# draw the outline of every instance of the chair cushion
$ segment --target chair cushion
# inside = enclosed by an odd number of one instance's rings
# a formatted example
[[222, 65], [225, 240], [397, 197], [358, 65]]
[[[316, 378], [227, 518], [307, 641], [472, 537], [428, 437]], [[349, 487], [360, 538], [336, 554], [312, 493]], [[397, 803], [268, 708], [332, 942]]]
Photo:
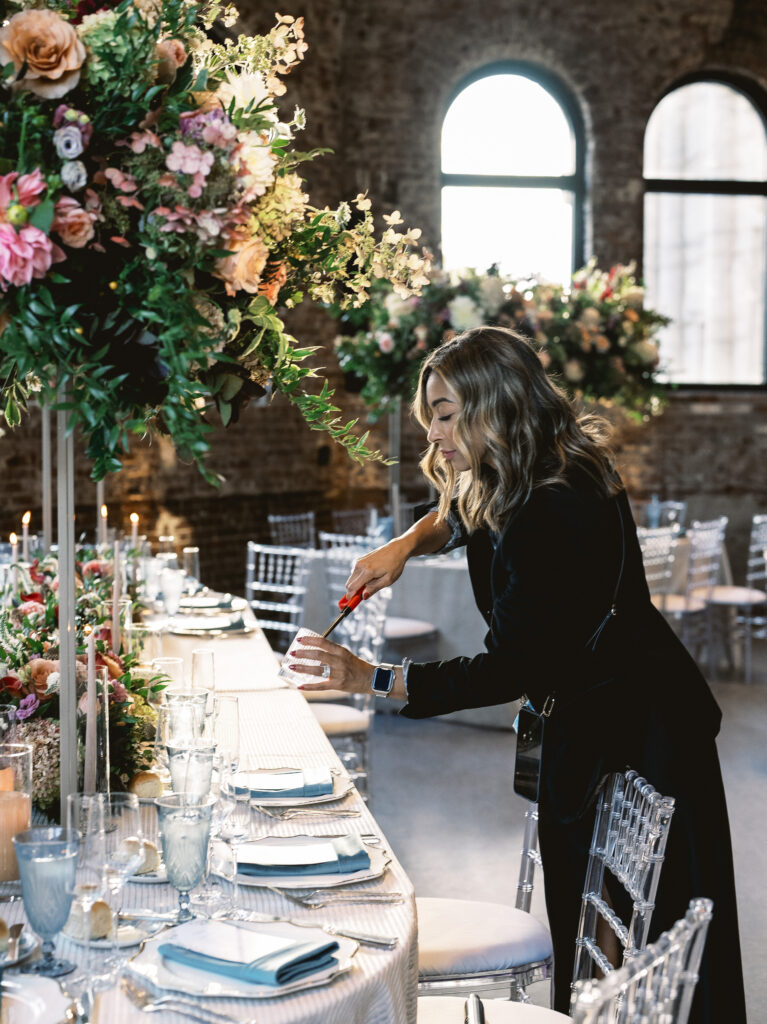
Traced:
[[757, 589], [747, 587], [718, 585], [712, 589], [709, 599], [712, 603], [726, 605], [741, 606], [758, 605], [767, 603], [767, 593]]
[[[506, 1001], [496, 998], [483, 998], [483, 1004], [486, 1024], [565, 1024], [573, 1021], [569, 1016], [547, 1008], [533, 1005]], [[436, 996], [432, 997], [420, 997], [417, 1002], [417, 1024], [464, 1024], [466, 996]]]
[[706, 606], [705, 599], [689, 597], [682, 594], [669, 594], [665, 595], [655, 594], [651, 598], [652, 602], [655, 607], [663, 612], [670, 614], [689, 614], [698, 613], [704, 611]]
[[419, 977], [424, 980], [440, 976], [501, 970], [544, 961], [553, 954], [549, 930], [530, 914], [508, 905], [455, 899], [418, 897], [416, 901], [419, 939]]
[[370, 726], [371, 712], [366, 710], [361, 710], [347, 705], [315, 702], [310, 706], [324, 733], [328, 736], [361, 733], [367, 732]]
[[434, 635], [439, 631], [432, 623], [423, 620], [392, 616], [386, 618], [384, 629], [384, 639], [391, 640], [422, 639]]

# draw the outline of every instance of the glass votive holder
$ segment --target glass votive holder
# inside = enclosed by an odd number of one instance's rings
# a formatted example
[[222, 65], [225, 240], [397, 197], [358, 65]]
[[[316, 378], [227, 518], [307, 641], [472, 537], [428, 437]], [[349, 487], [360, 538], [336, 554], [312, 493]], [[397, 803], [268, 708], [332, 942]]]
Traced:
[[[310, 656], [305, 652], [301, 644], [296, 641], [303, 637], [310, 637], [321, 638], [319, 633], [303, 627], [298, 630], [282, 660], [278, 675], [293, 686], [298, 686], [304, 683], [316, 682], [320, 679], [329, 678], [330, 671], [328, 666], [324, 665], [319, 658]], [[298, 673], [290, 668], [290, 664], [295, 664], [312, 669], [312, 674]]]
[[157, 676], [161, 677], [161, 681], [166, 683], [168, 688], [182, 690], [185, 688], [184, 672], [184, 663], [182, 658], [178, 657], [160, 657], [152, 659], [151, 667]]
[[162, 631], [153, 625], [131, 623], [124, 628], [123, 637], [123, 652], [132, 655], [138, 660], [138, 664], [151, 666], [154, 661], [162, 659]]
[[195, 648], [192, 652], [192, 689], [215, 690], [215, 663], [214, 650], [210, 648]]
[[14, 836], [30, 827], [31, 818], [33, 746], [28, 744], [0, 743], [0, 883], [15, 881], [19, 879], [17, 860], [12, 841]]

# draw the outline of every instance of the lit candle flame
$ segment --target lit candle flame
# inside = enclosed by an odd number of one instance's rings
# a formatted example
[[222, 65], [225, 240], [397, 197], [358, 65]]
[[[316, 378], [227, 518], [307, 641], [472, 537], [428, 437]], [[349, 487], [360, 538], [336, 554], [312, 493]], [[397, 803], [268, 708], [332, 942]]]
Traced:
[[29, 510], [25, 512], [22, 518], [22, 525], [28, 526], [31, 520], [31, 511]]
[[135, 512], [130, 514], [130, 522], [133, 524], [138, 524], [139, 520], [139, 515]]
[[18, 538], [15, 532], [12, 532], [9, 539], [11, 544], [12, 545], [16, 545], [18, 542]]
[[100, 510], [100, 514], [102, 519], [107, 519], [108, 512], [106, 504], [102, 504]]

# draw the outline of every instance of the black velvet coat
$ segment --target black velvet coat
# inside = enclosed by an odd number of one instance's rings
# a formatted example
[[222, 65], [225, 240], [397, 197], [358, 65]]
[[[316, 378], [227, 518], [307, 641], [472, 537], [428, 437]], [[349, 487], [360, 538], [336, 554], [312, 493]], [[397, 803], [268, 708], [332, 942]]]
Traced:
[[[548, 912], [555, 950], [555, 1007], [567, 1013], [581, 897], [593, 824], [595, 792], [607, 771], [634, 768], [662, 793], [677, 798], [651, 931], [651, 940], [684, 914], [691, 897], [711, 897], [715, 906], [690, 1024], [727, 1020], [728, 1024], [746, 1024], [728, 820], [715, 742], [722, 714], [695, 662], [651, 603], [635, 528], [625, 492], [606, 500], [586, 474], [573, 469], [568, 484], [538, 488], [524, 506], [510, 518], [495, 544], [487, 531], [479, 530], [466, 539], [469, 567], [477, 605], [489, 626], [483, 654], [409, 667], [407, 717], [418, 718], [511, 701], [525, 693], [539, 711], [549, 695], [556, 694], [555, 708], [545, 727], [540, 781], [539, 830]], [[615, 615], [608, 620], [593, 651], [589, 641], [610, 610], [621, 562], [620, 506], [624, 526], [625, 556]], [[622, 893], [609, 892], [621, 912]]]

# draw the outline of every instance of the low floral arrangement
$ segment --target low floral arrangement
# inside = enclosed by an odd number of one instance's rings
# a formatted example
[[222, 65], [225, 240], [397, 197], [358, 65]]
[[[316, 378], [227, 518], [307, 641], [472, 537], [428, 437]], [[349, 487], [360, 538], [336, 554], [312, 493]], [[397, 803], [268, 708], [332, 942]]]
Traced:
[[298, 108], [286, 119], [278, 108], [285, 77], [305, 56], [303, 19], [280, 15], [269, 34], [235, 37], [228, 31], [238, 12], [216, 0], [6, 0], [10, 18], [0, 30], [0, 362], [6, 423], [16, 426], [35, 391], [46, 405], [61, 401], [86, 436], [95, 479], [117, 470], [132, 435], [160, 431], [170, 436], [182, 454], [201, 463], [208, 448], [208, 413], [215, 405], [224, 424], [236, 419], [243, 402], [267, 392], [282, 392], [297, 405], [312, 428], [326, 430], [358, 459], [375, 456], [338, 416], [326, 380], [317, 395], [303, 388], [314, 372], [304, 364], [310, 352], [286, 332], [283, 314], [306, 298], [345, 307], [366, 301], [373, 280], [387, 279], [403, 297], [424, 284], [428, 258], [414, 250], [420, 231], [399, 231], [396, 211], [378, 238], [366, 195], [332, 209], [312, 208], [297, 168], [323, 151], [299, 152], [293, 142], [306, 117]]
[[[34, 560], [29, 567], [16, 567], [16, 584], [7, 586], [5, 611], [0, 616], [0, 703], [16, 707], [13, 741], [33, 744], [33, 803], [44, 812], [57, 813], [60, 788], [59, 755], [58, 565], [55, 554]], [[156, 713], [150, 701], [151, 694], [163, 688], [161, 683], [153, 682], [137, 666], [137, 654], [116, 654], [111, 648], [111, 625], [105, 613], [111, 606], [112, 562], [96, 557], [96, 551], [84, 551], [76, 567], [76, 615], [78, 718], [80, 732], [84, 733], [87, 693], [86, 631], [96, 630], [96, 668], [106, 668], [109, 677], [110, 759], [112, 786], [121, 789], [136, 772], [150, 767], [151, 753], [146, 743], [153, 737]]]
[[359, 309], [342, 310], [334, 306], [331, 311], [342, 321], [342, 332], [335, 341], [341, 367], [359, 381], [361, 394], [371, 411], [371, 420], [392, 409], [397, 402], [412, 399], [421, 363], [428, 353], [456, 334], [483, 324], [512, 327], [531, 338], [546, 369], [575, 398], [613, 403], [638, 418], [661, 411], [665, 391], [657, 379], [661, 361], [656, 332], [670, 320], [644, 306], [644, 289], [636, 281], [634, 264], [618, 265], [602, 272], [593, 260], [574, 274], [567, 286], [536, 280], [519, 281], [499, 276], [494, 268], [482, 275], [473, 270], [450, 274], [432, 267], [428, 283], [417, 296], [403, 297], [382, 281], [375, 285], [369, 302]]

